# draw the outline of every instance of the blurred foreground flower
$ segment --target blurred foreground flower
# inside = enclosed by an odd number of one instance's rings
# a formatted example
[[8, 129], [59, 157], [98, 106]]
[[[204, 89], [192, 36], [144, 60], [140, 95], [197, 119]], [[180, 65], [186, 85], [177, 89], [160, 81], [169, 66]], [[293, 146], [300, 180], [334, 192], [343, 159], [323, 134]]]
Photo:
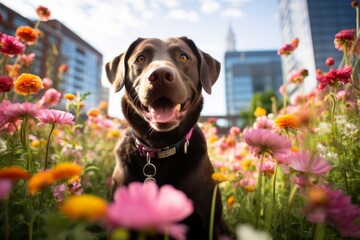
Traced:
[[10, 166], [0, 169], [0, 179], [16, 180], [21, 179], [27, 179], [30, 175], [27, 171], [20, 167], [16, 166]]
[[65, 215], [70, 218], [76, 220], [84, 220], [92, 222], [102, 219], [106, 213], [106, 206], [107, 204], [105, 200], [95, 195], [84, 194], [79, 196], [75, 195], [70, 197], [62, 203], [59, 206], [60, 211]]
[[51, 11], [46, 7], [40, 5], [40, 6], [36, 8], [36, 13], [40, 19], [40, 20], [44, 22], [49, 20], [51, 13]]
[[327, 73], [321, 74], [317, 74], [316, 79], [320, 82], [319, 86], [319, 90], [322, 90], [328, 85], [335, 87], [349, 83], [352, 72], [352, 68], [350, 67], [342, 67], [344, 68], [336, 69], [332, 69]]
[[346, 196], [341, 190], [334, 190], [324, 187], [315, 186], [310, 189], [308, 195], [308, 210], [307, 208], [308, 215], [307, 217], [310, 222], [319, 223], [326, 223], [338, 229], [343, 237], [347, 237], [360, 238], [360, 226], [359, 222], [360, 218], [360, 207], [356, 205], [351, 204], [351, 200], [350, 196]]
[[300, 124], [299, 119], [295, 116], [291, 114], [285, 114], [287, 115], [282, 115], [277, 117], [274, 122], [277, 127], [284, 129], [296, 129], [298, 128]]
[[11, 57], [15, 55], [22, 54], [25, 50], [25, 45], [22, 43], [16, 38], [12, 36], [7, 35], [0, 32], [0, 52], [6, 55]]
[[236, 229], [237, 237], [238, 240], [249, 240], [251, 239], [256, 240], [270, 240], [272, 239], [271, 236], [267, 233], [263, 231], [259, 231], [255, 229], [255, 228], [248, 224], [241, 224], [243, 225], [239, 225]]
[[185, 239], [185, 235], [187, 230], [185, 225], [175, 223], [182, 220], [193, 212], [193, 208], [192, 201], [187, 198], [185, 194], [169, 185], [164, 185], [159, 189], [156, 184], [152, 182], [148, 182], [144, 184], [136, 182], [130, 184], [128, 188], [124, 187], [119, 188], [115, 193], [114, 202], [108, 206], [107, 213], [107, 217], [111, 227], [124, 227], [130, 229], [139, 231], [152, 229], [161, 233], [167, 233], [172, 237], [176, 239]]
[[10, 193], [12, 189], [12, 181], [10, 180], [6, 180], [0, 179], [0, 201], [5, 200], [3, 199], [7, 198]]
[[0, 76], [0, 93], [2, 93], [10, 91], [13, 85], [13, 81], [11, 77], [6, 75], [2, 76]]
[[17, 28], [16, 32], [16, 36], [21, 40], [29, 45], [30, 45], [34, 44], [35, 40], [36, 42], [37, 40], [41, 34], [41, 32], [37, 29], [35, 29], [29, 26], [21, 26]]

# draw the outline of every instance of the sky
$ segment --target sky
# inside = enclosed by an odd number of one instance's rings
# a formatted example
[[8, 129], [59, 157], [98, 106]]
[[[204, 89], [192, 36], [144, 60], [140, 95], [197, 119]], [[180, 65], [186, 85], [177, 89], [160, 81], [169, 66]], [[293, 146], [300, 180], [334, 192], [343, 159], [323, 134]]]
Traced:
[[[27, 18], [37, 20], [35, 10], [40, 4], [50, 9], [52, 19], [57, 19], [103, 54], [103, 61], [104, 65], [116, 56], [125, 51], [130, 44], [139, 37], [156, 37], [161, 39], [171, 37], [186, 36], [194, 41], [201, 50], [208, 53], [223, 64], [219, 78], [213, 87], [212, 94], [208, 96], [203, 90], [204, 100], [204, 107], [201, 115], [226, 115], [224, 65], [224, 57], [226, 49], [226, 37], [231, 24], [236, 37], [236, 50], [242, 51], [247, 50], [262, 50], [277, 49], [282, 45], [280, 41], [280, 25], [278, 19], [278, 11], [277, 0], [2, 0], [2, 3]], [[116, 117], [122, 117], [120, 106], [120, 101], [123, 91], [115, 94], [110, 88], [109, 115]], [[107, 79], [103, 70], [102, 82], [104, 86], [109, 86]]]

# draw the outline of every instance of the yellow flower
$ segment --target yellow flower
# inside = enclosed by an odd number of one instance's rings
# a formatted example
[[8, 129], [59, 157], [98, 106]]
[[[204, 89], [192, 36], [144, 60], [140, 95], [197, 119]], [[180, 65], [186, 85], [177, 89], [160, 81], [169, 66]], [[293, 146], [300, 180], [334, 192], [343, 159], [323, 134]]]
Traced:
[[54, 183], [54, 180], [52, 172], [49, 170], [47, 171], [39, 172], [32, 176], [29, 180], [27, 184], [28, 192], [33, 195], [34, 194], [51, 185]]
[[317, 205], [317, 206], [321, 205], [325, 205], [328, 201], [328, 196], [326, 192], [323, 188], [317, 187], [312, 187], [308, 190], [307, 194], [307, 198], [308, 202], [312, 205]]
[[257, 117], [265, 116], [267, 112], [266, 111], [264, 108], [258, 107], [257, 107], [254, 113], [254, 116]]
[[1, 169], [0, 170], [0, 179], [10, 179], [14, 180], [19, 179], [26, 179], [30, 176], [28, 172], [22, 168], [18, 166], [9, 166]]
[[227, 181], [227, 180], [226, 176], [221, 173], [213, 173], [212, 175], [212, 179], [220, 183], [226, 181]]
[[53, 131], [53, 135], [58, 135], [60, 132], [60, 130], [58, 129], [54, 129]]
[[37, 76], [32, 74], [24, 73], [23, 72], [14, 82], [14, 89], [18, 94], [25, 95], [32, 94], [36, 93], [44, 87], [43, 84], [42, 80]]
[[106, 209], [107, 204], [105, 200], [101, 198], [94, 195], [84, 194], [79, 196], [75, 195], [70, 197], [62, 203], [59, 207], [61, 212], [68, 217], [75, 220], [86, 220], [92, 222], [101, 219], [105, 215]]
[[275, 125], [279, 127], [279, 128], [283, 128], [285, 129], [289, 128], [296, 129], [298, 128], [300, 123], [299, 124], [299, 119], [295, 116], [291, 114], [285, 114], [287, 115], [282, 115], [276, 118], [275, 121]]
[[77, 164], [68, 162], [62, 162], [64, 163], [60, 163], [51, 169], [51, 171], [55, 180], [60, 180], [65, 179], [72, 178], [81, 174], [83, 170], [81, 166]]
[[246, 187], [245, 185], [245, 191], [248, 192], [254, 192], [255, 188], [255, 187], [251, 185], [247, 185]]
[[211, 136], [207, 139], [209, 144], [216, 142], [219, 138], [217, 135], [213, 135]]
[[242, 161], [242, 165], [241, 165], [243, 170], [248, 170], [250, 168], [251, 164], [252, 161], [248, 159], [246, 159]]
[[117, 129], [110, 129], [107, 135], [108, 138], [119, 138], [121, 136], [121, 132]]
[[74, 94], [68, 93], [64, 95], [64, 98], [70, 101], [74, 100], [76, 97]]
[[40, 146], [41, 144], [40, 140], [36, 139], [31, 142], [31, 146], [35, 148]]

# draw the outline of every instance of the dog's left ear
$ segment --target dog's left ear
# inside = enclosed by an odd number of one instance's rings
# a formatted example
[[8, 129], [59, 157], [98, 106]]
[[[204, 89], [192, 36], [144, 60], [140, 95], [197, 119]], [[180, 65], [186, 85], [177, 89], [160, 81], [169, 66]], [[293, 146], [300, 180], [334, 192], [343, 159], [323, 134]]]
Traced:
[[221, 67], [221, 64], [215, 59], [208, 54], [200, 50], [191, 39], [189, 39], [186, 37], [181, 37], [180, 39], [184, 41], [191, 49], [197, 58], [199, 63], [199, 76], [203, 89], [209, 94], [211, 94], [211, 89], [214, 84], [217, 80], [219, 76]]
[[116, 92], [120, 91], [123, 87], [125, 83], [125, 80], [127, 76], [128, 68], [127, 62], [132, 52], [139, 43], [144, 40], [141, 38], [139, 38], [133, 42], [129, 47], [126, 52], [123, 53], [116, 57], [105, 65], [106, 74], [109, 81], [112, 85], [115, 91]]

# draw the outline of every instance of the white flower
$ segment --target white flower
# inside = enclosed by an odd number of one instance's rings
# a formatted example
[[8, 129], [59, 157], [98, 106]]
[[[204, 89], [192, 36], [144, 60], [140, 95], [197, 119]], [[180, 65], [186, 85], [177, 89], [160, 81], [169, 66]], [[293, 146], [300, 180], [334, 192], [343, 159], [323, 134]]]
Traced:
[[317, 133], [319, 133], [321, 135], [327, 134], [331, 133], [331, 124], [330, 124], [326, 122], [320, 122], [318, 128], [316, 129]]
[[270, 240], [272, 239], [270, 235], [266, 232], [262, 231], [259, 231], [253, 228], [251, 225], [247, 224], [243, 224], [238, 226], [237, 227], [236, 231], [237, 235], [237, 239], [240, 240], [256, 239], [257, 240]]

